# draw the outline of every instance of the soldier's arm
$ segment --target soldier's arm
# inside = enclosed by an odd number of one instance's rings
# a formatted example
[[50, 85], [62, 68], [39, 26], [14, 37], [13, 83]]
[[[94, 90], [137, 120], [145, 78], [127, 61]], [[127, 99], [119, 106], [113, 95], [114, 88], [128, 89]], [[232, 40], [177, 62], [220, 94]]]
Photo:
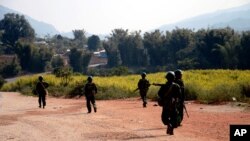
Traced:
[[151, 85], [158, 86], [163, 86], [165, 84], [154, 83]]
[[141, 79], [140, 79], [137, 84], [137, 88], [139, 89], [141, 84]]
[[147, 81], [147, 87], [151, 87], [149, 86], [151, 85], [148, 79]]
[[44, 87], [47, 88], [49, 87], [49, 84], [47, 82], [43, 82]]

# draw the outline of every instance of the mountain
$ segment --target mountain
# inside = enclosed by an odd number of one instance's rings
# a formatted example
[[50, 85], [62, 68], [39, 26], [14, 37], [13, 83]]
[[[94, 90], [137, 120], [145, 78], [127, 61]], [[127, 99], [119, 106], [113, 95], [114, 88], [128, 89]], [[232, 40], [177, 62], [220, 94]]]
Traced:
[[60, 33], [53, 25], [40, 21], [34, 19], [17, 11], [10, 9], [6, 7], [0, 5], [0, 20], [3, 19], [5, 14], [8, 13], [16, 13], [22, 15], [24, 15], [26, 19], [26, 21], [27, 19], [35, 31], [37, 37], [44, 37], [44, 36], [49, 34], [50, 35], [60, 34]]
[[181, 28], [185, 28], [197, 30], [203, 28], [221, 28], [229, 26], [237, 31], [250, 30], [250, 3], [239, 7], [229, 8], [231, 9], [222, 10], [207, 14], [205, 14], [177, 22], [173, 24], [166, 24], [159, 27], [158, 29], [162, 31], [166, 31], [166, 30], [170, 31], [176, 28], [176, 27]]

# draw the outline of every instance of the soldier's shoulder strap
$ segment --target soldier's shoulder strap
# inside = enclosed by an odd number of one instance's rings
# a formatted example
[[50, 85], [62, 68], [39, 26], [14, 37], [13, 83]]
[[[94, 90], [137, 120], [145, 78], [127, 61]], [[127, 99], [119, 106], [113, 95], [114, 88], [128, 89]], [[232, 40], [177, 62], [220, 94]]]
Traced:
[[164, 97], [168, 96], [169, 94], [172, 90], [174, 86], [174, 84], [171, 84], [168, 89], [166, 93], [165, 92]]

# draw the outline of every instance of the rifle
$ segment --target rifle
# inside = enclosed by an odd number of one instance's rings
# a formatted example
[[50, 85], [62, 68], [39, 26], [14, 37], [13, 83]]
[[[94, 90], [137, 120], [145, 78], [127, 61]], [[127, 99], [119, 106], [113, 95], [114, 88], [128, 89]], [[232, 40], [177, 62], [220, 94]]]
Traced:
[[189, 115], [186, 108], [185, 104], [183, 102], [183, 107], [188, 118], [189, 118]]
[[165, 84], [154, 83], [151, 85], [158, 86], [163, 86]]
[[135, 92], [140, 89], [138, 88], [137, 88], [132, 92]]

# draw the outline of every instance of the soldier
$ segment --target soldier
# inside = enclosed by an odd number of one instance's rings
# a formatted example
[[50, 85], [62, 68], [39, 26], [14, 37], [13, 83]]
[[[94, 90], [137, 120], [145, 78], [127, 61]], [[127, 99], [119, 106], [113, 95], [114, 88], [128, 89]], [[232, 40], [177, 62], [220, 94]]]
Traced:
[[184, 90], [184, 83], [182, 79], [182, 71], [178, 69], [179, 70], [177, 70], [173, 73], [175, 73], [175, 80], [174, 82], [180, 86], [181, 90], [181, 94], [179, 98], [178, 109], [179, 112], [177, 116], [177, 126], [181, 126], [181, 123], [183, 119], [183, 114], [184, 116], [183, 110], [185, 105], [184, 104], [185, 99]]
[[47, 84], [49, 83], [43, 82], [43, 78], [44, 77], [40, 76], [38, 77], [39, 81], [36, 85], [36, 91], [38, 95], [39, 99], [38, 98], [39, 108], [43, 107], [44, 109], [46, 105], [46, 98], [47, 92], [46, 88], [50, 85]]
[[146, 74], [144, 71], [141, 75], [142, 78], [140, 79], [138, 83], [138, 87], [142, 101], [143, 101], [143, 107], [145, 108], [147, 104], [147, 99], [146, 98], [147, 94], [150, 84], [148, 80], [146, 78]]
[[95, 95], [97, 92], [97, 88], [95, 84], [95, 83], [92, 82], [93, 79], [92, 76], [89, 76], [87, 79], [88, 82], [86, 83], [84, 88], [84, 92], [86, 99], [86, 106], [87, 104], [88, 113], [91, 113], [91, 103], [92, 103], [94, 110], [94, 112], [97, 112], [97, 108], [95, 102]]
[[167, 134], [172, 135], [174, 134], [174, 128], [178, 127], [177, 126], [177, 117], [176, 117], [178, 112], [176, 106], [178, 102], [178, 98], [181, 92], [179, 85], [174, 83], [175, 76], [174, 73], [175, 72], [169, 71], [166, 76], [167, 81], [166, 84], [161, 85], [161, 86], [158, 92], [158, 96], [162, 99], [163, 103], [162, 110], [162, 116], [161, 114], [162, 122], [165, 124], [163, 125], [167, 125]]

